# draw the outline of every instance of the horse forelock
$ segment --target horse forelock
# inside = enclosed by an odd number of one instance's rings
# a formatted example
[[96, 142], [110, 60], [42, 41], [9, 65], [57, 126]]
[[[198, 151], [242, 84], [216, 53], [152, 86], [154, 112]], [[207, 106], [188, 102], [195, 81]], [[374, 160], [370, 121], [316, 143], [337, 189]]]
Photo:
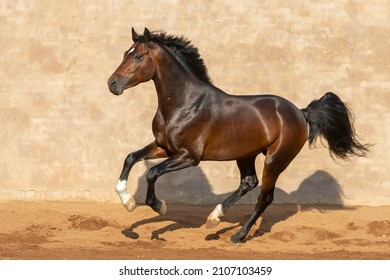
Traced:
[[211, 83], [211, 80], [208, 74], [207, 69], [203, 60], [199, 53], [198, 49], [192, 45], [190, 40], [182, 36], [177, 36], [168, 34], [162, 31], [156, 32], [151, 32], [151, 41], [164, 46], [170, 49], [176, 56], [180, 60], [187, 65], [187, 66], [193, 73], [197, 77], [201, 80]]

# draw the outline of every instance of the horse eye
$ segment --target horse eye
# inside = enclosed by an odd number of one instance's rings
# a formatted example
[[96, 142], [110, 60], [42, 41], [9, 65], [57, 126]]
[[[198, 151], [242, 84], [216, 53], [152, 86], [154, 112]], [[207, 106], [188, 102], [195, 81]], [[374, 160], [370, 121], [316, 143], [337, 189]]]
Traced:
[[135, 54], [134, 57], [135, 60], [139, 60], [143, 57], [139, 54]]

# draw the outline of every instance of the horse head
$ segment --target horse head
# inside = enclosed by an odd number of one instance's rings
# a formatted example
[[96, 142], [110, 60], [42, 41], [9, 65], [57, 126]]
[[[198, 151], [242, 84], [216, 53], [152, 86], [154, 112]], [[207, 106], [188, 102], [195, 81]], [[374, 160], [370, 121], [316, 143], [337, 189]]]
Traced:
[[132, 33], [133, 45], [124, 53], [124, 57], [121, 63], [116, 70], [111, 76], [108, 81], [109, 90], [116, 95], [121, 95], [125, 89], [133, 87], [141, 83], [149, 81], [154, 77], [155, 71], [155, 67], [149, 51], [153, 47], [153, 43], [151, 40], [151, 33], [146, 27], [143, 34], [138, 34], [132, 27]]

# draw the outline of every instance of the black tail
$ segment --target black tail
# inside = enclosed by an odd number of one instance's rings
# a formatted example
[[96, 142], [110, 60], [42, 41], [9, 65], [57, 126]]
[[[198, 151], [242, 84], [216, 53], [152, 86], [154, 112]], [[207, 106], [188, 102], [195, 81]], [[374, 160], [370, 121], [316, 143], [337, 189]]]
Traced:
[[319, 136], [321, 136], [327, 140], [331, 154], [343, 159], [353, 155], [360, 156], [365, 156], [368, 151], [369, 145], [364, 145], [358, 142], [353, 125], [353, 119], [350, 111], [346, 105], [342, 102], [338, 96], [333, 93], [328, 92], [321, 98], [310, 103], [307, 108], [301, 110], [309, 124], [309, 145], [312, 145]]

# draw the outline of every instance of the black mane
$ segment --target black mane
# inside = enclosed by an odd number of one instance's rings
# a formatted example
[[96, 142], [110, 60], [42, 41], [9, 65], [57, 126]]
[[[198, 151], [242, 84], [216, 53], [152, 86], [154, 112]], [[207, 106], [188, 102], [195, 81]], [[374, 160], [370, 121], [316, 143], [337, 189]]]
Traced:
[[211, 80], [208, 74], [208, 72], [203, 60], [200, 55], [197, 48], [192, 45], [191, 41], [181, 36], [176, 36], [167, 34], [161, 31], [159, 32], [151, 32], [151, 40], [159, 44], [163, 45], [167, 47], [191, 70], [195, 76], [201, 80], [206, 82], [211, 83]]

